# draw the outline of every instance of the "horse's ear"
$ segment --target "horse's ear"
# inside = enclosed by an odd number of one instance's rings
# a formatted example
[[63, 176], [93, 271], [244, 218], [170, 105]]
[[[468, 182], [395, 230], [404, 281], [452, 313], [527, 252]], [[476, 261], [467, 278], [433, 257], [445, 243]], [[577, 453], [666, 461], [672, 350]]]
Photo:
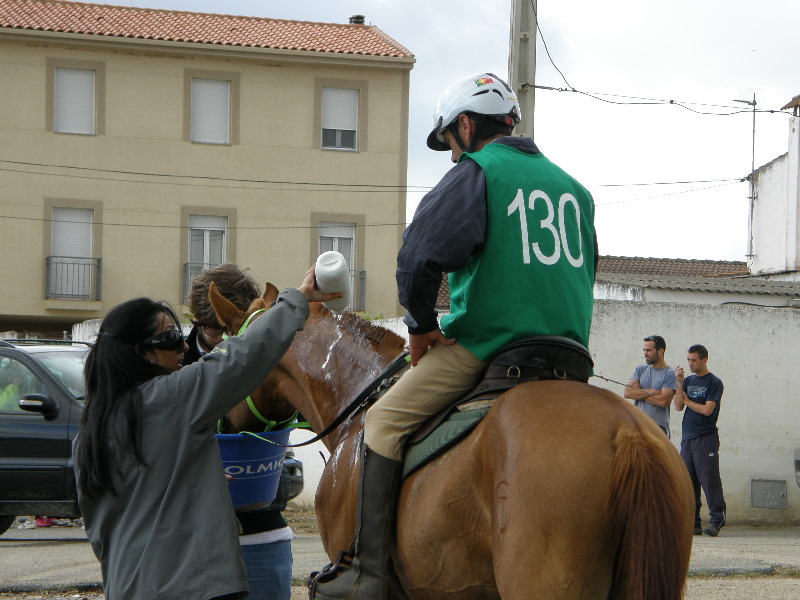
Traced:
[[264, 294], [262, 295], [262, 299], [266, 302], [267, 306], [271, 305], [272, 303], [276, 301], [279, 294], [279, 290], [270, 282], [266, 282]]
[[229, 330], [232, 330], [232, 326], [242, 313], [236, 306], [222, 295], [213, 281], [209, 286], [209, 300], [213, 308], [220, 323]]

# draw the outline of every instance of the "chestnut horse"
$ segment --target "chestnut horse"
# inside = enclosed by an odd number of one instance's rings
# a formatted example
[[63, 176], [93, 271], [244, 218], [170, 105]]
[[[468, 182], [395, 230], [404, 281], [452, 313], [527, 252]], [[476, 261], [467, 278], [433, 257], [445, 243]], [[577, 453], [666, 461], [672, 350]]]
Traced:
[[[614, 393], [582, 382], [540, 381], [520, 385], [503, 394], [475, 430], [457, 446], [407, 477], [401, 487], [392, 562], [404, 595], [411, 600], [545, 599], [640, 600], [676, 600], [682, 597], [691, 552], [694, 502], [690, 478], [676, 450], [653, 421]], [[313, 304], [307, 324], [271, 376], [272, 398], [285, 397], [306, 417], [315, 431], [320, 431], [403, 350], [403, 338], [353, 315], [335, 317], [320, 304]], [[354, 533], [362, 415], [339, 427], [323, 441], [331, 454], [317, 490], [316, 506], [323, 546], [331, 559], [350, 546]], [[220, 321], [234, 331], [247, 316], [213, 290], [209, 294]], [[267, 308], [277, 295], [277, 288], [267, 283], [262, 305]]]

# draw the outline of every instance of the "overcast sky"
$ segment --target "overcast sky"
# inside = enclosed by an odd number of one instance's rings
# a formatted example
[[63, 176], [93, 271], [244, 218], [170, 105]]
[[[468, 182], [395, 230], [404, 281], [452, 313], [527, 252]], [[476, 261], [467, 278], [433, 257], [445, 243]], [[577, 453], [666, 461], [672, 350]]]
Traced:
[[[585, 184], [596, 200], [596, 222], [601, 254], [609, 255], [746, 260], [748, 184], [735, 182], [750, 174], [752, 157], [752, 107], [733, 100], [751, 100], [755, 92], [758, 110], [777, 110], [800, 92], [796, 63], [797, 25], [800, 21], [800, 2], [793, 0], [742, 1], [676, 0], [669, 3], [634, 0], [538, 0], [540, 30], [559, 73], [550, 62], [537, 34], [537, 85], [575, 89], [580, 93], [537, 90], [534, 138], [541, 151]], [[326, 22], [346, 23], [352, 14], [360, 14], [409, 49], [418, 60], [411, 74], [408, 185], [433, 186], [450, 166], [449, 154], [427, 150], [425, 143], [437, 97], [452, 80], [484, 70], [507, 78], [511, 0], [233, 0], [129, 0], [115, 4]], [[760, 112], [756, 114], [755, 168], [787, 152], [789, 116]], [[409, 220], [422, 194], [409, 193]], [[629, 104], [647, 100], [658, 104]]]

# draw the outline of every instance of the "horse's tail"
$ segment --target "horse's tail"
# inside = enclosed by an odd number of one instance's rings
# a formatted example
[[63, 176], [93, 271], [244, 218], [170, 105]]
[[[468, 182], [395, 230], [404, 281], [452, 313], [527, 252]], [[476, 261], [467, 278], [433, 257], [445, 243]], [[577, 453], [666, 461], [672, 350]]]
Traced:
[[693, 509], [692, 494], [686, 470], [676, 453], [670, 456], [668, 446], [652, 432], [631, 422], [621, 424], [613, 443], [613, 460], [610, 494], [612, 530], [617, 539], [612, 591], [610, 598], [622, 600], [678, 600], [682, 598], [691, 552]]

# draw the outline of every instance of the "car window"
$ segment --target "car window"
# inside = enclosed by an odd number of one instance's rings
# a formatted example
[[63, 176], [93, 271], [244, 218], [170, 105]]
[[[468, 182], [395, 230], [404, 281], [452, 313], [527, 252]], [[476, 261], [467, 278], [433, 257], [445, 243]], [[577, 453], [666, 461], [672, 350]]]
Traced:
[[87, 352], [63, 351], [54, 351], [52, 352], [46, 352], [36, 353], [35, 357], [48, 369], [59, 382], [63, 384], [74, 397], [82, 400], [85, 395], [85, 388], [83, 375], [86, 356]]
[[20, 397], [27, 394], [44, 394], [44, 385], [28, 367], [11, 357], [2, 357], [0, 361], [0, 412], [22, 412], [18, 402]]

